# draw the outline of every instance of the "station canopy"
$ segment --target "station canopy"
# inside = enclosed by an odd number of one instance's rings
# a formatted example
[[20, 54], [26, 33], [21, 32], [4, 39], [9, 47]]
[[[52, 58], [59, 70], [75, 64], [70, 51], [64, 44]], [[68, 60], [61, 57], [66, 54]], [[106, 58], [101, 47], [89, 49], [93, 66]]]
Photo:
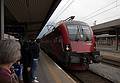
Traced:
[[116, 33], [117, 31], [119, 35], [120, 33], [120, 19], [114, 19], [116, 20], [111, 20], [111, 21], [100, 24], [93, 26], [92, 27], [93, 30], [96, 35], [107, 34], [116, 35]]
[[39, 34], [43, 28], [46, 23], [49, 19], [52, 14], [60, 2], [62, 0], [4, 0], [5, 2], [4, 1], [5, 7], [4, 7], [5, 23], [5, 33], [7, 34], [14, 35], [16, 37], [25, 37], [29, 39], [36, 39]]

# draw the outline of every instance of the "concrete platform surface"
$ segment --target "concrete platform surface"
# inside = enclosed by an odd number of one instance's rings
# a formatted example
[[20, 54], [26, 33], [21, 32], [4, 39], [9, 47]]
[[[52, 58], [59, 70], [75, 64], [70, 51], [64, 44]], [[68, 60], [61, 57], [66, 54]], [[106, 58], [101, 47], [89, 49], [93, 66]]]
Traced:
[[120, 83], [120, 69], [118, 68], [113, 67], [105, 64], [100, 63], [98, 64], [91, 64], [89, 69], [94, 72], [110, 80], [114, 83]]
[[40, 82], [38, 83], [77, 83], [66, 73], [56, 64], [42, 51], [41, 50], [39, 62], [38, 68], [37, 72], [38, 70], [38, 78]]

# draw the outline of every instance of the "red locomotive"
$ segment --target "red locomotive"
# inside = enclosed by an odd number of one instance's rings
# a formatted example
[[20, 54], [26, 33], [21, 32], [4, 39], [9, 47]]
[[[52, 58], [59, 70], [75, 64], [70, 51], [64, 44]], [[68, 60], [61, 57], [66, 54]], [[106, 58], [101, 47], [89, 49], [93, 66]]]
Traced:
[[40, 39], [40, 44], [42, 49], [47, 52], [51, 53], [51, 55], [50, 57], [64, 66], [65, 68], [73, 70], [84, 70], [88, 69], [90, 63], [96, 63], [100, 61], [100, 55], [99, 51], [96, 51], [95, 38], [92, 30], [86, 23], [79, 21], [69, 20], [74, 18], [73, 17], [72, 15], [69, 19], [59, 22], [57, 26], [48, 34], [44, 36]]

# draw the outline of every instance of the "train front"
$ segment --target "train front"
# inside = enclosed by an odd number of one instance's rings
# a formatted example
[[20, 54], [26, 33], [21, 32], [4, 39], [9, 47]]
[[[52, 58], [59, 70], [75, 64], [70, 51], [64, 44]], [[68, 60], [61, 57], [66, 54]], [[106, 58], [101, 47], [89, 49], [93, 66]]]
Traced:
[[100, 60], [100, 55], [99, 51], [96, 51], [95, 40], [93, 32], [91, 28], [92, 27], [89, 27], [86, 23], [78, 21], [69, 21], [71, 22], [67, 22], [66, 25], [68, 30], [70, 43], [70, 46], [67, 47], [70, 47], [70, 51], [67, 52], [67, 54], [69, 57], [70, 66], [68, 67], [72, 67], [70, 69], [80, 70], [84, 70], [88, 69], [90, 63], [97, 62], [101, 61]]

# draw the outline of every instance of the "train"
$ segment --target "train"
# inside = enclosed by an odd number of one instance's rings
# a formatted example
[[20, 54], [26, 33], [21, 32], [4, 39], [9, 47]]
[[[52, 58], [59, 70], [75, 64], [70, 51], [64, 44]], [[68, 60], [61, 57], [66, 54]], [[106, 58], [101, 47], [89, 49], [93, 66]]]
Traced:
[[87, 70], [89, 68], [89, 64], [95, 63], [99, 63], [101, 59], [100, 52], [96, 50], [96, 47], [95, 36], [91, 28], [87, 23], [80, 21], [73, 20], [74, 17], [72, 16], [68, 18], [70, 19], [63, 20], [57, 23], [57, 24], [52, 30], [52, 31], [45, 35], [40, 39], [40, 46], [45, 52], [49, 53], [49, 55], [54, 61], [58, 63], [63, 67], [66, 69], [75, 70]]

